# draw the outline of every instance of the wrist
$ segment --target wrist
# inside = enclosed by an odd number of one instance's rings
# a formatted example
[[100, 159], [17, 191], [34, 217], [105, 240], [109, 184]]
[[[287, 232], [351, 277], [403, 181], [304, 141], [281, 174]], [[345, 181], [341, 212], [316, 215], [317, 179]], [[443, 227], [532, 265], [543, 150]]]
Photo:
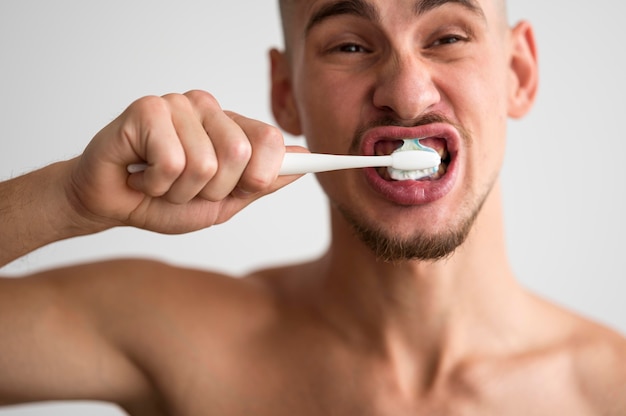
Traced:
[[56, 241], [103, 230], [108, 227], [93, 221], [89, 221], [83, 218], [75, 212], [65, 190], [69, 177], [67, 173], [71, 167], [71, 161], [57, 163], [16, 178], [0, 183], [0, 230], [0, 267], [36, 249]]
[[[56, 204], [55, 210], [60, 214], [58, 217], [50, 218], [50, 224], [56, 223], [57, 229], [60, 232], [59, 239], [91, 234], [106, 230], [118, 225], [111, 220], [97, 215], [88, 209], [83, 202], [77, 187], [73, 172], [78, 161], [78, 157], [70, 160], [62, 162], [49, 166], [50, 169], [54, 169], [58, 172], [50, 176], [60, 178], [49, 185], [49, 196]], [[53, 211], [47, 209], [47, 213], [54, 215]]]

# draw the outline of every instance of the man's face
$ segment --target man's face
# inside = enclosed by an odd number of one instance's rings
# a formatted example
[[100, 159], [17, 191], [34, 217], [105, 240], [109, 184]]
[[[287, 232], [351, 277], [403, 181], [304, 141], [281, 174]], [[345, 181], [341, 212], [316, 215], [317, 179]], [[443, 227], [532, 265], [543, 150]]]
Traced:
[[372, 228], [395, 240], [422, 240], [448, 234], [469, 225], [496, 181], [504, 155], [506, 127], [512, 84], [510, 33], [498, 0], [431, 1], [401, 0], [300, 0], [291, 5], [288, 39], [293, 101], [297, 109], [299, 124], [312, 152], [342, 154], [388, 154], [399, 146], [399, 139], [423, 138], [422, 143], [438, 150], [445, 161], [436, 179], [424, 181], [391, 181], [381, 169], [352, 170], [320, 174], [318, 178], [334, 206], [359, 227]]

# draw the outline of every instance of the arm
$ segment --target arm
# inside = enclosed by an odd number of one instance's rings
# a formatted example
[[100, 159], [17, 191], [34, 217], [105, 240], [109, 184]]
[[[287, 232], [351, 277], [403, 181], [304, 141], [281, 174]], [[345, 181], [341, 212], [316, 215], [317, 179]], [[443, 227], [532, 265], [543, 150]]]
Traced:
[[[226, 221], [253, 201], [293, 181], [296, 177], [277, 177], [285, 149], [281, 134], [274, 128], [236, 114], [222, 111], [213, 97], [206, 93], [195, 91], [186, 94], [141, 98], [96, 135], [81, 155], [0, 184], [0, 266], [39, 247], [61, 239], [97, 232], [116, 226], [132, 226], [164, 233], [181, 233], [193, 231]], [[143, 277], [158, 274], [165, 277], [177, 274], [143, 262], [117, 262], [112, 264], [95, 264], [55, 270], [19, 279], [0, 279], [0, 404], [39, 400], [88, 399], [112, 401], [131, 407], [138, 403], [155, 403], [154, 392], [147, 365], [138, 363], [136, 357], [144, 357], [146, 349], [132, 352], [141, 341], [151, 347], [163, 344], [144, 328], [154, 305], [146, 299], [145, 288], [131, 297], [129, 288]], [[126, 169], [130, 163], [147, 162], [149, 166], [143, 173], [129, 174]]]
[[[55, 164], [21, 177], [0, 184], [0, 267], [41, 246], [66, 238], [98, 232], [115, 226], [133, 226], [163, 233], [181, 233], [193, 231], [226, 221], [257, 198], [272, 192], [293, 181], [296, 177], [277, 177], [285, 148], [278, 129], [233, 113], [223, 111], [213, 97], [204, 92], [193, 91], [184, 95], [174, 94], [162, 97], [146, 97], [135, 102], [115, 120], [98, 133], [80, 156], [72, 160]], [[130, 164], [145, 161], [150, 165], [145, 172], [129, 175], [125, 168]]]
[[97, 400], [116, 403], [132, 414], [169, 415], [192, 400], [194, 409], [200, 403], [211, 403], [220, 389], [212, 389], [229, 371], [224, 372], [224, 364], [242, 359], [229, 356], [252, 340], [263, 319], [267, 299], [265, 289], [247, 281], [191, 269], [182, 269], [151, 261], [116, 260], [73, 266], [43, 272], [25, 278], [0, 280], [0, 405], [45, 400]]
[[67, 238], [99, 231], [105, 227], [97, 224], [82, 220], [80, 216], [72, 215], [74, 208], [71, 204], [63, 178], [69, 177], [69, 172], [74, 161], [68, 161], [54, 164], [20, 177], [4, 182], [0, 182], [0, 254], [0, 267], [19, 257], [47, 244]]
[[[88, 399], [114, 402], [128, 407], [136, 403], [154, 403], [150, 382], [143, 371], [131, 360], [129, 351], [122, 341], [133, 334], [118, 324], [127, 320], [129, 302], [120, 301], [125, 295], [124, 287], [115, 284], [121, 277], [129, 278], [150, 270], [147, 265], [135, 262], [81, 266], [44, 272], [34, 276], [16, 279], [0, 279], [0, 401], [0, 405], [46, 400]], [[116, 293], [116, 297], [102, 295], [112, 291]], [[138, 327], [134, 336], [140, 336]]]

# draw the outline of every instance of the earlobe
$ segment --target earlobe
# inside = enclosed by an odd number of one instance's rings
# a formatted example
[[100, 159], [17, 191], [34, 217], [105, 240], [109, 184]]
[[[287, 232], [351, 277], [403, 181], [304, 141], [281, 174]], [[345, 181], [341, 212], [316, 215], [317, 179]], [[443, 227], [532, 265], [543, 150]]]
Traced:
[[288, 133], [296, 136], [302, 134], [298, 110], [294, 99], [291, 78], [287, 58], [285, 54], [273, 48], [270, 52], [271, 74], [271, 101], [273, 114], [279, 126]]
[[532, 27], [528, 22], [523, 21], [518, 24], [512, 29], [511, 38], [511, 59], [510, 63], [511, 73], [511, 83], [509, 99], [509, 116], [515, 118], [523, 117], [530, 109], [535, 101], [538, 85], [538, 72], [537, 53], [534, 34]]

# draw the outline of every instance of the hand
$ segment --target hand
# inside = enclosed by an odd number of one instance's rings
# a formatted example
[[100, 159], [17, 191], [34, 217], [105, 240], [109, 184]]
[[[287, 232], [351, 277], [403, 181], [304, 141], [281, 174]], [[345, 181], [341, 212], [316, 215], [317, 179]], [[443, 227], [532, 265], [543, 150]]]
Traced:
[[[74, 161], [70, 191], [73, 204], [84, 218], [109, 226], [128, 225], [164, 233], [182, 233], [196, 230], [226, 221], [257, 198], [272, 192], [295, 180], [297, 176], [277, 176], [286, 149], [279, 129], [222, 109], [210, 94], [200, 91], [192, 91], [185, 94], [172, 94], [161, 97], [145, 97], [134, 102], [115, 120], [97, 134], [81, 156]], [[130, 175], [127, 171], [128, 164], [145, 162], [149, 165], [146, 171]]]

